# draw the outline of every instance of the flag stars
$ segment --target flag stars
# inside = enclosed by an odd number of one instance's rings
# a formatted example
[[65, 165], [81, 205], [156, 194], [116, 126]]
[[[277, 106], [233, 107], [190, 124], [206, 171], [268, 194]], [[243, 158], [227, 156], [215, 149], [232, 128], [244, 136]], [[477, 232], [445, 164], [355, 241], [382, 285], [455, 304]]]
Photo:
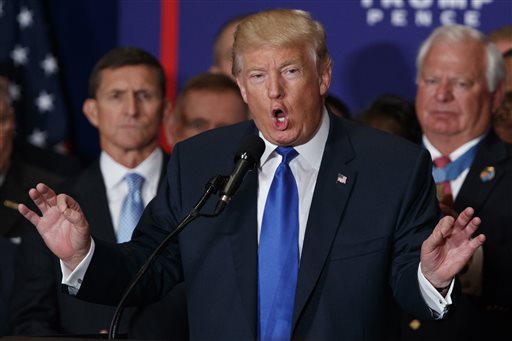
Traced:
[[36, 99], [36, 105], [41, 113], [49, 111], [52, 111], [54, 107], [54, 96], [44, 91], [42, 91]]
[[35, 128], [32, 133], [28, 136], [28, 141], [32, 144], [41, 147], [45, 147], [46, 145], [47, 136], [47, 132], [39, 130], [38, 128]]
[[56, 73], [58, 71], [58, 67], [56, 59], [51, 54], [47, 54], [44, 60], [42, 60], [40, 65], [41, 67], [44, 71], [46, 76], [49, 76]]
[[21, 29], [27, 28], [33, 24], [33, 15], [31, 11], [25, 7], [22, 7], [17, 17], [17, 20]]
[[28, 61], [28, 56], [29, 50], [27, 47], [23, 47], [17, 44], [11, 52], [11, 57], [15, 65], [25, 65]]

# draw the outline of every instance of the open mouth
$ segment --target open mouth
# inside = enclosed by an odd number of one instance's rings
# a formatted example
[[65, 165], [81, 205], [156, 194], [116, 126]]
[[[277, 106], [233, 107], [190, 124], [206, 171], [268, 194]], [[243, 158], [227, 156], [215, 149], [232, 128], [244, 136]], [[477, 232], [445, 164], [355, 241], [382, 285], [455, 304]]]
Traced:
[[273, 110], [274, 123], [274, 127], [279, 130], [284, 130], [287, 128], [288, 124], [288, 119], [287, 115], [282, 109], [278, 108]]
[[280, 109], [278, 109], [274, 111], [274, 116], [278, 122], [284, 122], [285, 120], [285, 116], [284, 112]]

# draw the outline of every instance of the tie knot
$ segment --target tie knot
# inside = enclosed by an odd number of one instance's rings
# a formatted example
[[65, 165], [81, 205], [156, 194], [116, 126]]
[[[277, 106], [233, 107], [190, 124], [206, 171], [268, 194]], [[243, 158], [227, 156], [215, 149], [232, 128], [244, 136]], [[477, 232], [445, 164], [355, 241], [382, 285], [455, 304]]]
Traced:
[[282, 163], [289, 163], [292, 159], [298, 155], [298, 152], [292, 147], [284, 147], [280, 146], [276, 148], [276, 152], [282, 156]]
[[435, 167], [439, 168], [443, 168], [447, 166], [451, 161], [449, 157], [447, 156], [441, 156], [433, 160]]
[[127, 173], [124, 178], [127, 183], [128, 183], [129, 188], [129, 192], [131, 192], [136, 190], [140, 190], [143, 182], [145, 181], [144, 177], [136, 173]]

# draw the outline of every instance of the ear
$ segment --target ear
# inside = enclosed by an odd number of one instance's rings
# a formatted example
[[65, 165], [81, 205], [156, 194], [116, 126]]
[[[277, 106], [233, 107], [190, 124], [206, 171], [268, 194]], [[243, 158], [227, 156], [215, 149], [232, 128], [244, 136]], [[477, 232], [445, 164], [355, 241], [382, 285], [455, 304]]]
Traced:
[[492, 101], [492, 113], [495, 113], [501, 105], [504, 99], [505, 95], [505, 83], [503, 80], [498, 86], [496, 90], [494, 91]]
[[331, 83], [332, 73], [332, 67], [330, 66], [325, 66], [320, 76], [319, 82], [320, 82], [319, 86], [320, 90], [320, 95], [324, 97], [327, 93]]
[[242, 97], [244, 101], [244, 102], [248, 104], [247, 99], [247, 95], [245, 87], [244, 88], [243, 83], [239, 75], [237, 76], [236, 77], [236, 81], [240, 90]]
[[98, 119], [99, 121], [98, 115], [97, 102], [95, 99], [89, 98], [87, 99], [86, 99], [83, 105], [83, 111], [88, 120], [93, 126], [97, 128], [98, 126]]

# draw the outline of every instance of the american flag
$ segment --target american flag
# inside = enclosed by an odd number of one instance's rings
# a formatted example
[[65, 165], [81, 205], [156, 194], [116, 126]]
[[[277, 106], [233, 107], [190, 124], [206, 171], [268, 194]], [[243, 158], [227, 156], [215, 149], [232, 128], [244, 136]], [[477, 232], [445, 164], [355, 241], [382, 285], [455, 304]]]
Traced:
[[346, 184], [347, 182], [347, 178], [348, 180], [347, 176], [346, 176], [342, 174], [338, 173], [337, 179], [337, 183]]
[[10, 65], [8, 76], [11, 82], [10, 93], [16, 113], [17, 121], [17, 136], [41, 147], [62, 147], [68, 138], [68, 116], [59, 77], [59, 65], [51, 47], [48, 25], [44, 11], [44, 2], [40, 0], [0, 0], [0, 63]]

